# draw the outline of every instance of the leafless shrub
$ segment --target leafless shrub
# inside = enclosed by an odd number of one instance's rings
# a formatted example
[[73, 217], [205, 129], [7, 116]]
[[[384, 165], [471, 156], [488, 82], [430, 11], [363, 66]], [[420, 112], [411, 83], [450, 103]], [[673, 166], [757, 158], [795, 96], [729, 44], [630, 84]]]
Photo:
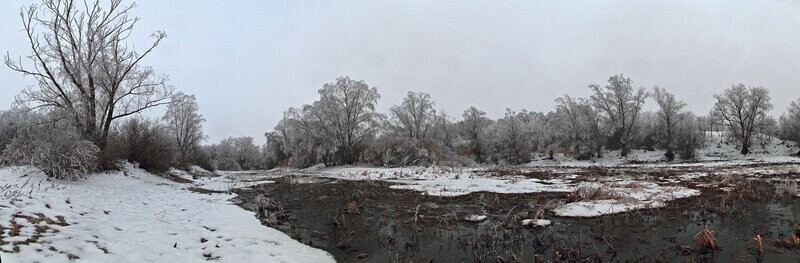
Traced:
[[111, 140], [105, 152], [114, 156], [112, 159], [126, 159], [129, 161], [139, 163], [140, 167], [149, 171], [155, 171], [162, 172], [167, 170], [175, 164], [177, 154], [177, 150], [173, 141], [164, 126], [157, 121], [139, 118], [130, 118], [114, 129]]

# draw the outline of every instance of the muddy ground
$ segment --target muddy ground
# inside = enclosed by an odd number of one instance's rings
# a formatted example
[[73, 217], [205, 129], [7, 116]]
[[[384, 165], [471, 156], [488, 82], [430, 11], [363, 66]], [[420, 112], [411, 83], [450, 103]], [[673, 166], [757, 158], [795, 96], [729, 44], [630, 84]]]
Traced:
[[[800, 250], [776, 241], [788, 238], [796, 223], [800, 223], [800, 198], [776, 195], [774, 180], [798, 175], [767, 175], [755, 180], [742, 176], [720, 179], [712, 176], [696, 181], [675, 183], [702, 190], [701, 196], [671, 201], [665, 208], [640, 210], [591, 218], [559, 218], [549, 211], [555, 205], [575, 199], [571, 194], [547, 193], [519, 194], [476, 193], [454, 197], [428, 196], [416, 191], [389, 189], [390, 183], [378, 181], [351, 181], [319, 178], [303, 175], [279, 177], [275, 183], [238, 191], [237, 201], [242, 207], [256, 212], [263, 224], [277, 229], [306, 244], [328, 251], [340, 262], [512, 262], [565, 261], [602, 262], [615, 261], [754, 262], [799, 262]], [[699, 247], [693, 236], [705, 227], [713, 231], [720, 248], [715, 250]], [[553, 224], [547, 227], [522, 226], [520, 220], [537, 217], [552, 220]], [[651, 171], [653, 178], [669, 178], [686, 171]], [[471, 214], [488, 215], [488, 219], [478, 223], [465, 221], [464, 217]], [[763, 237], [763, 253], [757, 252], [755, 235]], [[529, 176], [545, 177], [551, 175], [537, 172]]]

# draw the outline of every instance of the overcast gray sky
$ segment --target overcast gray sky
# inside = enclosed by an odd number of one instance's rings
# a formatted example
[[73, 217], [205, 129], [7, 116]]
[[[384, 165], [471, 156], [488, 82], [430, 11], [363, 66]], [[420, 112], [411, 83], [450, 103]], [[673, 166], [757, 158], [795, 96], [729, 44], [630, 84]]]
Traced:
[[[689, 104], [689, 109], [699, 114], [707, 114], [713, 103], [713, 95], [739, 82], [769, 88], [775, 107], [772, 115], [780, 115], [791, 101], [800, 97], [800, 1], [393, 1], [169, 1], [139, 0], [133, 14], [142, 18], [131, 38], [142, 47], [152, 31], [163, 30], [170, 35], [146, 62], [159, 72], [169, 74], [173, 85], [180, 90], [197, 96], [201, 111], [207, 120], [204, 127], [211, 143], [230, 136], [251, 136], [262, 143], [264, 131], [272, 129], [287, 108], [312, 102], [318, 97], [317, 90], [338, 76], [348, 75], [378, 88], [382, 96], [378, 107], [382, 111], [399, 102], [408, 90], [430, 92], [439, 108], [457, 117], [472, 104], [496, 117], [502, 116], [505, 108], [550, 111], [555, 98], [565, 93], [582, 97], [589, 95], [588, 84], [603, 84], [612, 74], [625, 73], [639, 86], [667, 88]], [[0, 51], [15, 57], [29, 55], [18, 14], [21, 5], [35, 1], [0, 1]], [[0, 68], [0, 108], [7, 109], [20, 89], [34, 81], [4, 67]], [[164, 111], [160, 110], [148, 114], [156, 117]]]

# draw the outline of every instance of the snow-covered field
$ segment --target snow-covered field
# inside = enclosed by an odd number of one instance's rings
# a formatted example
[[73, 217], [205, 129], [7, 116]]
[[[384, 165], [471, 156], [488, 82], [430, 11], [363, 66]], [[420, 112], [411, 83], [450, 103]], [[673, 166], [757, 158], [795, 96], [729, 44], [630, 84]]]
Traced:
[[[83, 181], [49, 181], [41, 174], [32, 169], [23, 167], [8, 167], [0, 169], [0, 246], [2, 262], [65, 262], [73, 260], [77, 262], [201, 262], [209, 259], [224, 262], [334, 262], [330, 253], [301, 244], [280, 231], [263, 226], [252, 212], [247, 211], [227, 201], [234, 195], [221, 193], [199, 194], [185, 189], [194, 185], [177, 183], [132, 167], [123, 172], [113, 172], [91, 175]], [[210, 188], [225, 186], [224, 181], [214, 181]], [[232, 180], [226, 176], [219, 179]]]

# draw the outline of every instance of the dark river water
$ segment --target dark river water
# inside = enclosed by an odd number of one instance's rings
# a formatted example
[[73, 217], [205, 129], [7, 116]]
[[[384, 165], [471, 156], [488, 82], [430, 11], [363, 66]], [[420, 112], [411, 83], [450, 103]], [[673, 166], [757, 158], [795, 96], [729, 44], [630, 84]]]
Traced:
[[[789, 197], [779, 198], [769, 194], [769, 186], [765, 186], [760, 198], [745, 198], [720, 191], [704, 191], [702, 196], [672, 201], [666, 208], [642, 210], [593, 218], [561, 218], [547, 211], [547, 205], [565, 201], [567, 194], [511, 194], [477, 193], [456, 197], [434, 197], [411, 191], [390, 189], [388, 183], [323, 179], [313, 183], [295, 183], [297, 178], [291, 176], [280, 179], [275, 183], [248, 190], [240, 190], [238, 199], [244, 208], [263, 212], [260, 217], [265, 225], [281, 230], [297, 240], [329, 252], [340, 262], [505, 262], [566, 261], [613, 262], [619, 261], [676, 262], [800, 262], [800, 249], [781, 246], [774, 241], [787, 238], [800, 218], [800, 199]], [[719, 246], [717, 250], [699, 248], [693, 236], [705, 227], [713, 231]], [[537, 211], [539, 216], [552, 221], [550, 227], [536, 228], [522, 226], [520, 220], [537, 216]], [[469, 214], [487, 215], [488, 219], [478, 223], [462, 220]], [[757, 253], [754, 238], [759, 233], [763, 238], [764, 254]]]

